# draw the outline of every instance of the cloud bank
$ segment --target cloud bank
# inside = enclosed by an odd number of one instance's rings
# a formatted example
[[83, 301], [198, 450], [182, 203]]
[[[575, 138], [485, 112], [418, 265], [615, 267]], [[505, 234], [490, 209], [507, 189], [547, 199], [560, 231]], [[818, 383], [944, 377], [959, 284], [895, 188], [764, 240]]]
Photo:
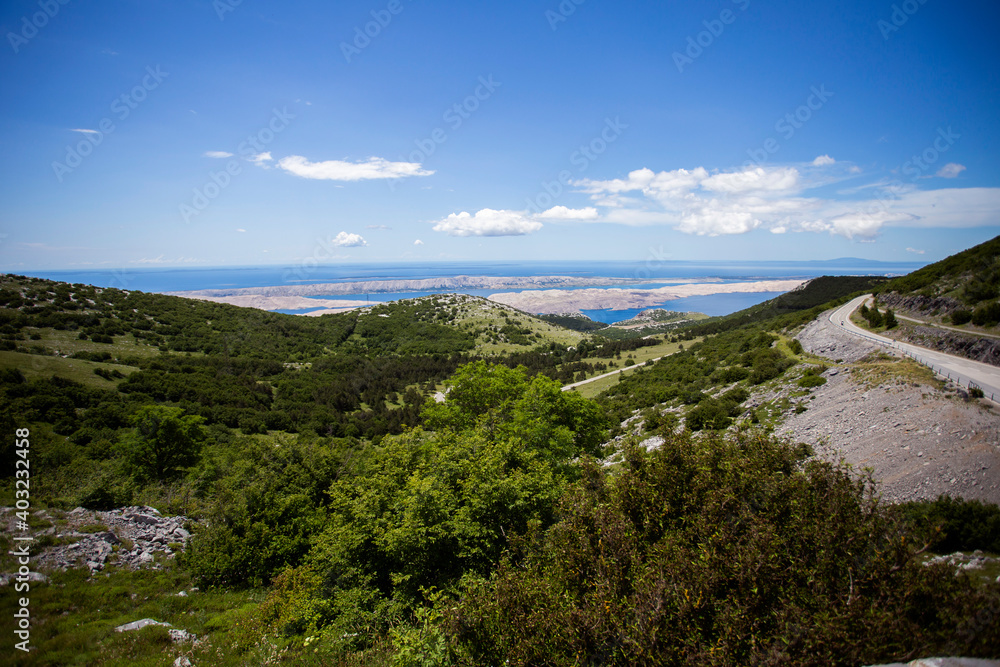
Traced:
[[[1000, 220], [1000, 188], [951, 188], [919, 191], [915, 185], [898, 182], [872, 184], [834, 195], [819, 191], [858, 174], [859, 169], [824, 155], [802, 166], [750, 167], [733, 171], [711, 173], [703, 167], [657, 172], [644, 168], [630, 172], [626, 178], [609, 180], [584, 179], [572, 182], [579, 192], [586, 194], [604, 211], [590, 220], [631, 225], [665, 224], [687, 234], [706, 236], [741, 234], [762, 228], [778, 234], [792, 232], [825, 232], [851, 238], [872, 238], [888, 225], [915, 227], [970, 227], [994, 225]], [[965, 168], [951, 163], [938, 172], [939, 177], [954, 178]]]
[[335, 160], [319, 162], [312, 162], [302, 156], [293, 156], [282, 158], [277, 165], [287, 172], [306, 179], [341, 181], [347, 182], [364, 180], [401, 178], [432, 175], [434, 171], [423, 169], [420, 163], [404, 162], [392, 162], [376, 156], [362, 162], [354, 162]]
[[516, 236], [528, 234], [537, 231], [542, 228], [542, 223], [528, 217], [524, 212], [505, 210], [482, 209], [474, 215], [464, 212], [453, 214], [435, 224], [434, 231], [443, 232], [451, 236], [463, 237], [476, 236], [494, 237], [499, 236]]

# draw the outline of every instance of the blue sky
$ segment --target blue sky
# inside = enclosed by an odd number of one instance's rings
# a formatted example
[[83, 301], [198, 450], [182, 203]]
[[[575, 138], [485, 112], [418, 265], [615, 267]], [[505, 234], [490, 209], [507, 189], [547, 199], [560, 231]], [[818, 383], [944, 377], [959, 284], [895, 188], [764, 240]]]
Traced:
[[1000, 234], [999, 9], [996, 3], [860, 0], [831, 3], [749, 0], [599, 2], [595, 0], [469, 3], [390, 0], [324, 2], [241, 0], [14, 0], [0, 9], [0, 131], [4, 156], [0, 192], [0, 271], [20, 270], [457, 260], [604, 259], [828, 259], [849, 256], [890, 261], [934, 261]]

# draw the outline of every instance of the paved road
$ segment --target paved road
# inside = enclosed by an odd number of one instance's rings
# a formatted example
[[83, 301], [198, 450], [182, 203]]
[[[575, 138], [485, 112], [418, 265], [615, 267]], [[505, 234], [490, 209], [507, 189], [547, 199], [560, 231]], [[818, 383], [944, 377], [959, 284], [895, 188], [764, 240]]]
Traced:
[[624, 371], [641, 367], [647, 363], [651, 365], [664, 357], [659, 357], [645, 362], [638, 363], [590, 378], [583, 381], [577, 382], [563, 386], [561, 391], [566, 391], [571, 390], [579, 386], [593, 382], [614, 375], [618, 374]]
[[852, 334], [860, 336], [899, 351], [928, 366], [940, 376], [954, 381], [966, 387], [971, 381], [982, 388], [986, 396], [992, 398], [995, 402], [1000, 401], [1000, 368], [991, 365], [897, 341], [865, 331], [850, 321], [850, 314], [872, 296], [867, 295], [855, 299], [834, 311], [829, 317], [831, 323]]
[[979, 332], [975, 332], [958, 328], [921, 320], [895, 313], [896, 319], [904, 320], [926, 326], [948, 330], [968, 335], [976, 336], [980, 336], [992, 338], [1000, 338], [1000, 335], [991, 334]]

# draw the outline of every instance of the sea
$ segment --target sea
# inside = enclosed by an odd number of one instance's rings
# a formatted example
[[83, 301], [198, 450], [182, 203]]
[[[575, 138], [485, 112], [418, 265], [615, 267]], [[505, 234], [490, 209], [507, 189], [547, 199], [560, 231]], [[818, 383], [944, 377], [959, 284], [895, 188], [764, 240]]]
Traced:
[[[822, 261], [662, 261], [648, 262], [602, 261], [531, 261], [384, 263], [324, 265], [217, 267], [209, 268], [148, 268], [29, 271], [25, 275], [66, 282], [156, 293], [213, 289], [224, 289], [384, 280], [408, 280], [462, 276], [516, 277], [555, 276], [625, 280], [636, 286], [648, 288], [706, 280], [729, 282], [781, 279], [807, 279], [825, 275], [903, 275], [922, 267], [924, 263], [902, 262], [882, 262], [852, 258]], [[713, 316], [730, 314], [777, 296], [775, 292], [726, 293], [665, 301], [658, 306], [670, 310], [700, 312]], [[409, 292], [374, 292], [313, 297], [326, 299], [361, 300], [377, 303], [438, 293], [413, 291]], [[629, 319], [640, 313], [640, 309], [589, 310], [584, 313], [593, 320], [608, 323]], [[469, 290], [459, 290], [460, 293], [480, 296], [515, 290]], [[307, 309], [287, 313], [302, 314], [316, 309]], [[623, 287], [617, 283], [606, 287]]]

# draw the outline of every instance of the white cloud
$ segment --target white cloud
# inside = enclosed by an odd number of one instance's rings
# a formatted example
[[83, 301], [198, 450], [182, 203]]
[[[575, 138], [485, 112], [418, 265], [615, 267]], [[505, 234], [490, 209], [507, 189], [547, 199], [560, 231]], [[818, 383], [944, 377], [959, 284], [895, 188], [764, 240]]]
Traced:
[[904, 220], [906, 217], [888, 210], [868, 212], [859, 210], [832, 217], [823, 225], [827, 230], [850, 239], [857, 237], [870, 239], [876, 235], [886, 223]]
[[263, 152], [258, 154], [253, 155], [248, 158], [250, 161], [259, 166], [264, 166], [264, 163], [274, 160], [270, 152]]
[[335, 160], [320, 162], [311, 162], [302, 156], [290, 156], [281, 159], [278, 163], [279, 167], [295, 175], [309, 179], [343, 181], [352, 181], [411, 177], [433, 175], [433, 171], [423, 169], [419, 163], [401, 162], [391, 162], [383, 158], [373, 157], [363, 162], [352, 162]]
[[594, 220], [598, 218], [599, 214], [596, 208], [592, 207], [588, 207], [581, 209], [571, 209], [564, 206], [555, 206], [536, 216], [543, 219], [566, 220]]
[[246, 229], [242, 228], [237, 228], [236, 231], [240, 233], [245, 233], [246, 231]]
[[904, 193], [896, 200], [889, 202], [889, 208], [899, 214], [908, 216], [908, 226], [921, 227], [966, 228], [997, 225], [1000, 220], [1000, 188], [947, 188], [943, 189], [923, 191], [915, 190]]
[[796, 169], [788, 168], [765, 169], [761, 167], [735, 172], [717, 174], [705, 179], [701, 183], [702, 188], [709, 191], [731, 193], [735, 194], [765, 191], [789, 191], [795, 189], [799, 182], [799, 173]]
[[414, 241], [414, 244], [415, 246], [424, 245], [424, 243], [422, 240], [418, 239]]
[[71, 129], [70, 131], [79, 133], [88, 134], [100, 134], [100, 132], [96, 130], [90, 129]]
[[522, 212], [505, 210], [482, 209], [473, 216], [466, 212], [451, 215], [435, 224], [434, 231], [444, 232], [452, 236], [466, 237], [471, 236], [513, 236], [529, 234], [542, 228], [542, 223], [527, 217]]
[[[793, 232], [826, 232], [850, 238], [872, 239], [887, 225], [914, 227], [970, 227], [996, 225], [1000, 219], [1000, 188], [919, 190], [915, 184], [896, 181], [879, 181], [820, 196], [813, 194], [857, 171], [850, 166], [834, 174], [810, 168], [836, 163], [824, 154], [800, 170], [790, 166], [756, 167], [710, 174], [703, 168], [656, 173], [646, 168], [630, 172], [627, 178], [604, 181], [586, 180], [571, 182], [601, 209], [595, 219], [627, 225], [669, 225], [684, 233], [707, 236], [741, 234], [762, 228], [777, 234]], [[941, 169], [945, 174], [961, 172], [961, 165]]]
[[916, 254], [921, 255], [925, 254], [926, 251], [924, 250], [907, 247], [905, 251]]
[[367, 225], [366, 227], [367, 229], [378, 230], [391, 230], [391, 227], [384, 225]]
[[343, 231], [330, 241], [334, 246], [343, 247], [360, 247], [367, 246], [366, 240], [361, 236], [357, 234], [349, 233]]
[[956, 163], [948, 163], [939, 170], [936, 174], [938, 177], [947, 178], [955, 178], [960, 175], [960, 173], [966, 170], [966, 166]]
[[204, 153], [204, 157], [214, 158], [221, 159], [226, 158], [233, 157], [232, 153], [224, 151], [207, 151]]

